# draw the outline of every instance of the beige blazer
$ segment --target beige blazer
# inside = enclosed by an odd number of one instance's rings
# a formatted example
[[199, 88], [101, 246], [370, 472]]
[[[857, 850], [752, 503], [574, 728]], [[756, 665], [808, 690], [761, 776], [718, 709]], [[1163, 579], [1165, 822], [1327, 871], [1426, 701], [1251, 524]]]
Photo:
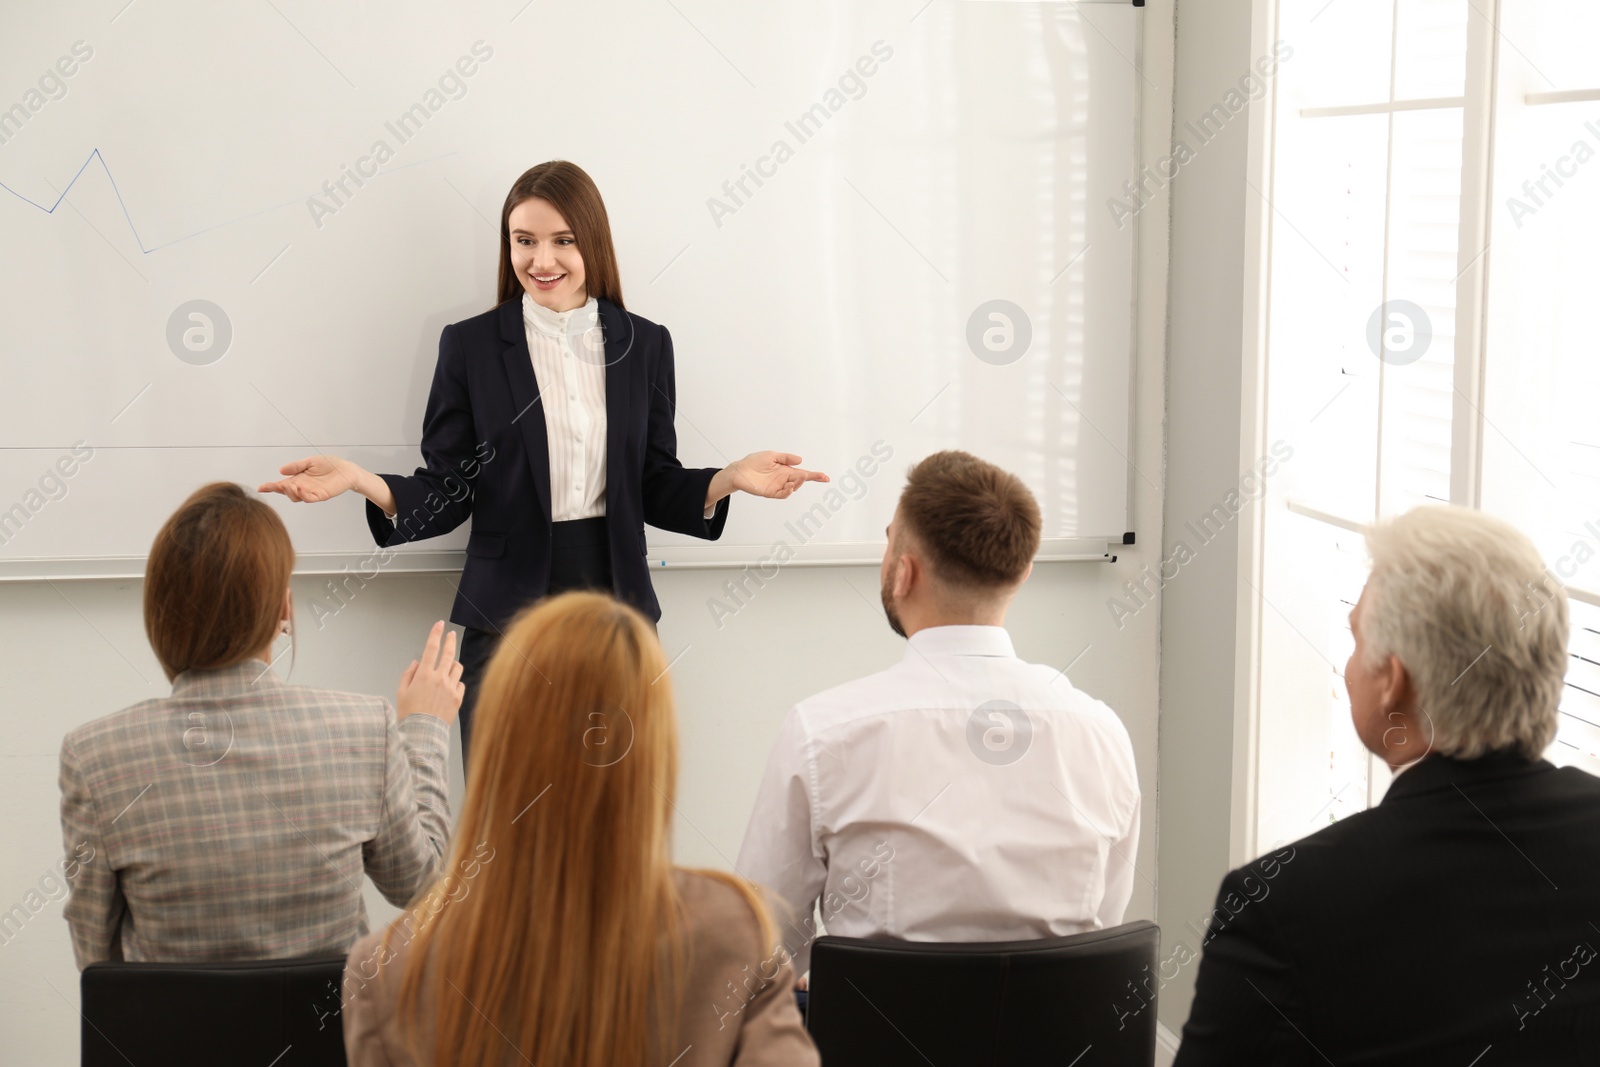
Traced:
[[[686, 912], [685, 942], [689, 960], [679, 1020], [678, 1049], [657, 1067], [818, 1067], [821, 1058], [803, 1027], [793, 994], [796, 977], [791, 965], [784, 961], [770, 981], [761, 983], [757, 971], [771, 972], [776, 962], [759, 941], [756, 919], [742, 897], [724, 882], [681, 869], [674, 875]], [[395, 1002], [407, 949], [397, 934], [388, 958], [380, 963], [379, 946], [384, 931], [378, 929], [357, 942], [347, 960], [342, 1010], [346, 1050], [350, 1067], [422, 1067], [435, 1061], [413, 1057], [405, 1048]], [[432, 1049], [432, 1011], [425, 1011], [418, 1027], [424, 1048]], [[508, 1043], [506, 1063], [519, 1064], [525, 1062]]]

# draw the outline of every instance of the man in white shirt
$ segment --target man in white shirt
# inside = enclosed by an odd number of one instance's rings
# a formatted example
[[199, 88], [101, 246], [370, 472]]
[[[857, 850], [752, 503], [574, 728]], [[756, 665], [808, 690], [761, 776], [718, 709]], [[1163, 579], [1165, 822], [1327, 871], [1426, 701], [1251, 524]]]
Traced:
[[1003, 941], [1071, 934], [1120, 924], [1131, 894], [1141, 806], [1134, 757], [1127, 731], [1112, 709], [1075, 689], [1060, 669], [1020, 661], [1003, 626], [1006, 609], [1029, 574], [1040, 536], [1039, 505], [1018, 478], [967, 453], [946, 450], [914, 464], [888, 531], [889, 542], [881, 570], [881, 597], [891, 627], [909, 641], [902, 660], [884, 671], [831, 689], [795, 705], [781, 725], [739, 854], [738, 871], [778, 893], [794, 914], [777, 917], [798, 974], [807, 971], [817, 909], [827, 933], [927, 941]]

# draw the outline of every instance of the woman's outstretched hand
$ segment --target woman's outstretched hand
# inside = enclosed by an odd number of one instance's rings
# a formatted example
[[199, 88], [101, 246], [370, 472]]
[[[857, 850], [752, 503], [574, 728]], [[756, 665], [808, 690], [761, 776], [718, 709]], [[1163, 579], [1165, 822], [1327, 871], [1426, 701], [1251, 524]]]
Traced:
[[376, 503], [387, 513], [393, 513], [394, 503], [385, 483], [354, 462], [327, 455], [319, 455], [283, 465], [279, 473], [286, 476], [278, 481], [264, 483], [257, 488], [260, 493], [278, 492], [297, 502], [318, 502], [328, 500], [348, 490], [354, 490]]
[[779, 499], [787, 498], [808, 481], [828, 482], [831, 478], [823, 472], [806, 470], [799, 467], [801, 456], [775, 451], [761, 451], [749, 455], [731, 464], [725, 471], [728, 476], [730, 490], [739, 490], [758, 496]]

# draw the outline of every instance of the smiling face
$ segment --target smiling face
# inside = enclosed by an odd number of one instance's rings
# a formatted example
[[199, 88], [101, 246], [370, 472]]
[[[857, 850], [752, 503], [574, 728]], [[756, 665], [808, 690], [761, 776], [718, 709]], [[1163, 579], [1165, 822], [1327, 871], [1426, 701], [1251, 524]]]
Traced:
[[583, 306], [587, 299], [584, 266], [575, 237], [567, 222], [548, 200], [532, 196], [513, 207], [508, 217], [511, 263], [519, 282], [535, 302], [553, 311], [566, 311]]

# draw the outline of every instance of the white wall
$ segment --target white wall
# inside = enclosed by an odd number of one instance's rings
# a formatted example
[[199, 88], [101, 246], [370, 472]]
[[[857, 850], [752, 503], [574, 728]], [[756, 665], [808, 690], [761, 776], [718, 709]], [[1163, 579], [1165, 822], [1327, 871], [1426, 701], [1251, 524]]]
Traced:
[[[1177, 131], [1196, 153], [1170, 187], [1172, 207], [1170, 297], [1168, 321], [1166, 551], [1170, 557], [1183, 539], [1196, 554], [1162, 590], [1160, 747], [1170, 755], [1160, 766], [1162, 818], [1158, 860], [1162, 873], [1158, 910], [1165, 961], [1183, 941], [1195, 954], [1221, 878], [1233, 861], [1233, 817], [1239, 766], [1236, 723], [1241, 672], [1237, 664], [1243, 601], [1250, 593], [1240, 562], [1241, 539], [1250, 537], [1251, 505], [1203, 546], [1185, 527], [1239, 486], [1242, 471], [1254, 458], [1243, 459], [1249, 380], [1245, 359], [1250, 220], [1255, 195], [1245, 183], [1250, 114], [1240, 113], [1205, 145], [1182, 128], [1220, 102], [1257, 57], [1252, 40], [1253, 0], [1207, 0], [1181, 4], [1176, 21], [1173, 116]], [[1198, 962], [1183, 966], [1161, 987], [1161, 1022], [1177, 1032], [1188, 1015]]]
[[[704, 604], [729, 575], [713, 570], [658, 573], [656, 580], [664, 611], [660, 633], [669, 657], [681, 654], [673, 673], [682, 730], [681, 817], [675, 830], [676, 856], [684, 864], [731, 868], [771, 738], [787, 706], [811, 692], [884, 666], [904, 650], [878, 611], [876, 569], [791, 567], [769, 583], [748, 607], [716, 629]], [[1161, 606], [1156, 602], [1116, 625], [1106, 603], [1145, 565], [1156, 568], [1162, 543], [1166, 324], [1167, 222], [1164, 198], [1140, 214], [1140, 277], [1131, 520], [1141, 542], [1124, 550], [1117, 563], [1040, 563], [1012, 611], [1008, 624], [1022, 657], [1059, 666], [1075, 660], [1070, 679], [1120, 712], [1133, 738], [1146, 801], [1131, 919], [1156, 917], [1156, 829], [1166, 830], [1168, 811], [1157, 812], [1157, 697]], [[0, 913], [21, 902], [61, 857], [56, 762], [61, 736], [78, 724], [169, 689], [143, 635], [138, 582], [0, 583], [0, 811], [5, 811], [5, 848], [0, 854]], [[453, 591], [444, 575], [382, 575], [318, 632], [308, 610], [301, 612], [295, 683], [388, 694], [433, 619], [447, 615]], [[0, 950], [0, 1044], [6, 1061], [48, 1067], [78, 1062], [77, 976], [59, 902], [51, 902]], [[1147, 153], [1164, 154], [1171, 124], [1173, 0], [1151, 0], [1145, 14], [1143, 130]], [[369, 908], [376, 923], [394, 913], [369, 888]], [[298, 578], [296, 599], [307, 604], [321, 581]], [[347, 508], [352, 525], [363, 521], [353, 499], [324, 506]], [[1174, 399], [1175, 405], [1204, 403], [1209, 392]], [[240, 471], [239, 479], [251, 484], [262, 472]], [[1186, 813], [1184, 834], [1204, 811]], [[1225, 419], [1215, 420], [1211, 431], [1226, 437]], [[1187, 762], [1201, 753], [1178, 748]], [[735, 507], [763, 506], [741, 497]], [[887, 483], [870, 492], [898, 493]], [[1203, 425], [1184, 439], [1192, 447]]]

